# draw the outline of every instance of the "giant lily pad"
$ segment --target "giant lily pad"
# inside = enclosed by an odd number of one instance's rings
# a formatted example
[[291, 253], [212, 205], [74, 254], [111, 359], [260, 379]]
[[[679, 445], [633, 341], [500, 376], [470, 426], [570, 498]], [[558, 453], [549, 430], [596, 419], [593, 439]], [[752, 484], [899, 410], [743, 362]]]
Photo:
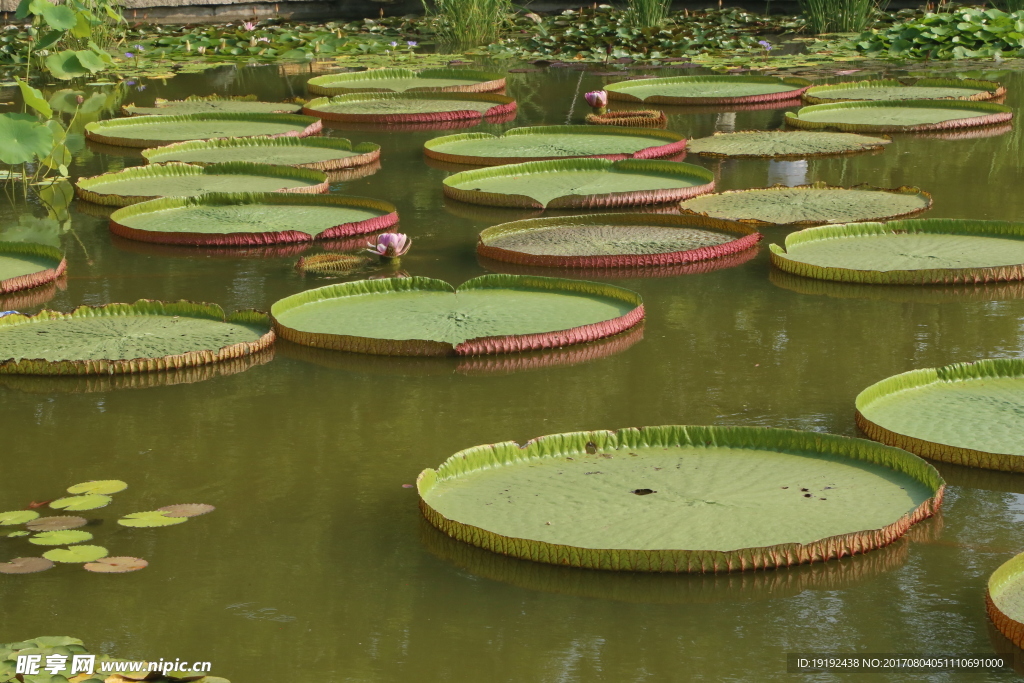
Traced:
[[317, 98], [306, 104], [303, 113], [326, 120], [350, 123], [400, 124], [449, 123], [465, 120], [470, 121], [515, 114], [516, 104], [514, 99], [503, 95], [472, 93], [412, 93], [361, 93], [342, 95], [331, 98]]
[[748, 228], [734, 223], [673, 215], [616, 213], [520, 220], [487, 228], [480, 234], [477, 250], [482, 257], [520, 264], [569, 268], [634, 268], [640, 266], [667, 266], [720, 258], [756, 247], [761, 235]]
[[982, 126], [1010, 121], [1013, 117], [1012, 109], [1004, 105], [986, 102], [927, 100], [907, 100], [898, 102], [876, 101], [864, 101], [844, 102], [808, 106], [786, 114], [786, 125], [802, 129], [815, 130], [832, 129], [845, 132], [907, 132], [954, 129]]
[[506, 555], [567, 566], [634, 571], [708, 572], [771, 568], [828, 560], [864, 552], [887, 545], [904, 534], [911, 525], [934, 514], [941, 502], [945, 483], [931, 465], [904, 451], [863, 440], [823, 434], [764, 428], [665, 426], [551, 435], [521, 445], [511, 442], [474, 447], [455, 454], [436, 470], [425, 469], [416, 480], [423, 513], [430, 522], [451, 537]]
[[313, 194], [326, 192], [329, 188], [327, 176], [323, 171], [285, 166], [239, 162], [230, 162], [203, 166], [174, 163], [135, 167], [81, 179], [76, 182], [76, 195], [86, 201], [109, 206], [123, 206], [164, 197], [185, 197], [214, 192], [283, 192]]
[[[33, 316], [10, 315], [0, 319], [0, 374], [76, 375], [133, 373], [193, 366], [236, 358], [261, 351], [273, 343], [274, 337], [265, 314], [243, 310], [226, 317], [220, 306], [183, 301], [174, 303], [140, 300], [133, 304], [110, 304], [98, 307], [82, 306], [69, 313], [45, 310]], [[110, 499], [99, 493], [60, 499], [71, 501], [95, 497]], [[68, 510], [84, 510], [93, 508], [62, 506]], [[59, 507], [56, 500], [50, 507]]]
[[448, 177], [442, 182], [445, 196], [467, 203], [518, 208], [597, 208], [651, 204], [677, 201], [710, 192], [714, 189], [714, 176], [711, 171], [695, 165], [669, 161], [629, 159], [620, 161], [600, 159], [569, 159], [571, 160], [530, 162], [461, 172]]
[[282, 136], [304, 137], [320, 132], [322, 125], [316, 117], [288, 114], [202, 113], [198, 114], [134, 117], [93, 122], [85, 126], [86, 137], [92, 141], [109, 145], [142, 148], [154, 147], [182, 141], [261, 136], [277, 137]]
[[511, 164], [542, 160], [593, 157], [616, 160], [629, 158], [648, 159], [667, 157], [685, 150], [686, 142], [682, 135], [668, 131], [620, 127], [564, 126], [540, 126], [509, 129], [498, 136], [487, 133], [467, 133], [441, 137], [427, 141], [424, 145], [424, 152], [428, 158], [459, 164], [490, 165]]
[[76, 545], [71, 547], [54, 549], [43, 553], [43, 557], [54, 562], [63, 563], [83, 563], [95, 561], [108, 555], [108, 551], [105, 547], [93, 545]]
[[211, 193], [193, 197], [165, 198], [133, 205], [116, 211], [110, 218], [110, 229], [114, 234], [131, 239], [165, 244], [250, 246], [283, 243], [307, 242], [317, 239], [329, 239], [373, 232], [390, 227], [398, 221], [397, 209], [392, 205], [379, 200], [339, 195], [304, 195], [272, 193]]
[[277, 164], [328, 171], [372, 164], [378, 161], [380, 154], [380, 145], [368, 142], [354, 145], [346, 138], [308, 137], [303, 138], [289, 137], [264, 137], [204, 140], [177, 143], [143, 151], [142, 156], [152, 163], [181, 162], [200, 165], [229, 162], [239, 162]]
[[611, 83], [605, 86], [609, 99], [643, 103], [679, 105], [761, 103], [796, 99], [811, 85], [809, 80], [793, 77], [781, 78], [762, 76], [721, 75], [717, 76], [684, 76], [624, 81]]
[[446, 68], [427, 69], [418, 71], [402, 68], [381, 68], [364, 71], [332, 74], [315, 77], [307, 81], [307, 89], [311, 94], [328, 96], [364, 92], [437, 92], [475, 93], [502, 90], [505, 86], [505, 78], [501, 74], [474, 70]]
[[23, 574], [41, 572], [51, 568], [55, 565], [53, 561], [42, 557], [24, 557], [22, 558], [16, 558], [4, 563], [0, 563], [0, 574]]
[[987, 614], [998, 631], [1019, 648], [1024, 646], [1024, 553], [1021, 553], [999, 566], [990, 576], [987, 583], [986, 598]]
[[908, 187], [884, 189], [861, 186], [853, 188], [833, 187], [820, 183], [791, 187], [783, 186], [757, 189], [729, 191], [690, 199], [681, 203], [681, 211], [686, 214], [738, 221], [755, 225], [814, 225], [879, 220], [916, 214], [931, 208], [931, 196], [918, 188]]
[[892, 141], [888, 138], [871, 137], [850, 133], [807, 131], [746, 131], [730, 133], [717, 132], [712, 136], [688, 141], [687, 151], [701, 156], [739, 158], [801, 158], [851, 153], [880, 149]]
[[810, 228], [787, 235], [784, 248], [770, 244], [772, 264], [784, 271], [808, 277], [845, 282], [879, 284], [975, 283], [1020, 280], [1024, 279], [1024, 223], [951, 219], [923, 219]]
[[856, 398], [857, 424], [869, 437], [932, 459], [973, 467], [1016, 472], [1024, 472], [1024, 377], [1024, 359], [993, 359], [910, 371], [887, 378], [865, 389]]
[[644, 319], [644, 307], [638, 294], [615, 286], [582, 281], [509, 275], [486, 275], [466, 282], [456, 290], [446, 282], [422, 277], [368, 280], [332, 285], [290, 296], [276, 302], [270, 310], [279, 335], [291, 342], [324, 348], [382, 355], [433, 356], [502, 353], [566, 346], [602, 338], [626, 330]]
[[67, 545], [79, 543], [92, 540], [93, 536], [90, 532], [75, 530], [53, 530], [40, 532], [29, 538], [29, 542], [33, 544], [50, 546], [55, 545]]
[[49, 245], [15, 242], [0, 242], [0, 294], [29, 289], [53, 282], [60, 278], [66, 272], [66, 261], [62, 251]]
[[958, 100], [975, 101], [986, 100], [1005, 95], [1006, 89], [997, 82], [967, 79], [930, 78], [917, 80], [909, 85], [895, 79], [880, 79], [815, 86], [808, 89], [803, 95], [803, 99], [810, 104], [819, 104], [835, 102], [863, 100], [880, 101], [911, 100]]
[[278, 113], [295, 114], [302, 110], [302, 104], [287, 102], [257, 102], [254, 96], [236, 97], [215, 97], [189, 97], [183, 100], [168, 101], [157, 97], [154, 107], [139, 107], [133, 104], [122, 106], [122, 113], [128, 116], [149, 115], [187, 115], [203, 113], [215, 113], [267, 114]]

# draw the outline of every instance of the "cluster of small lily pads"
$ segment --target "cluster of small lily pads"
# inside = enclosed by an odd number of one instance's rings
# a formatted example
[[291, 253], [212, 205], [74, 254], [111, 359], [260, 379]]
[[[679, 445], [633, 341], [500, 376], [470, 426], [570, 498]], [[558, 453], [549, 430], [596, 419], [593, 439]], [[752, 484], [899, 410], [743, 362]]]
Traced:
[[[88, 571], [99, 573], [127, 573], [145, 568], [149, 563], [141, 558], [125, 556], [110, 556], [107, 547], [87, 543], [95, 538], [92, 532], [81, 529], [101, 522], [76, 515], [43, 516], [36, 510], [44, 506], [64, 512], [82, 512], [95, 510], [108, 506], [113, 500], [112, 495], [124, 491], [128, 485], [121, 480], [99, 480], [79, 483], [68, 488], [69, 495], [46, 502], [32, 504], [26, 509], [0, 512], [0, 527], [25, 527], [5, 534], [6, 539], [23, 539], [36, 546], [56, 546], [39, 556], [21, 556], [0, 564], [0, 573], [7, 574], [33, 573], [50, 569], [55, 563], [80, 564]], [[193, 517], [213, 511], [215, 507], [205, 504], [173, 504], [154, 510], [127, 514], [116, 521], [119, 525], [132, 528], [160, 527], [181, 524]]]

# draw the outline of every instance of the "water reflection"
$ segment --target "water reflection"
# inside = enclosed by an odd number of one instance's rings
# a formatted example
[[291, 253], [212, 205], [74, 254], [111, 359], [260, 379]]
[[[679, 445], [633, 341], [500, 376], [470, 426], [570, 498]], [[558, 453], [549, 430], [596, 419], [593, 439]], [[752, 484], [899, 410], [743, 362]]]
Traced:
[[996, 301], [1024, 299], [1024, 282], [1014, 282], [943, 285], [880, 285], [845, 283], [823, 280], [795, 275], [773, 267], [769, 273], [769, 281], [777, 287], [801, 294], [844, 299], [858, 299], [907, 303], [931, 303], [936, 304], [975, 301]]

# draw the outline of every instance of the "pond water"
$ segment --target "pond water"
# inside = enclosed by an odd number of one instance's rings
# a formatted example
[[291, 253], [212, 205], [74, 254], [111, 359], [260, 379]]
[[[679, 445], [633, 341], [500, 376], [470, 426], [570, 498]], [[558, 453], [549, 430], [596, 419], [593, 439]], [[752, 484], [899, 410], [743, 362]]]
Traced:
[[[412, 483], [419, 472], [467, 446], [566, 431], [662, 424], [764, 425], [856, 435], [853, 400], [861, 388], [905, 370], [988, 357], [1019, 357], [1024, 349], [1024, 287], [921, 288], [847, 286], [783, 277], [770, 271], [766, 246], [786, 236], [776, 228], [750, 260], [709, 272], [613, 281], [643, 295], [649, 315], [642, 331], [584, 352], [487, 359], [391, 359], [324, 353], [280, 343], [273, 361], [202, 381], [155, 387], [140, 379], [117, 382], [0, 377], [0, 427], [4, 431], [0, 511], [52, 498], [78, 480], [118, 478], [131, 484], [101, 515], [109, 526], [122, 514], [182, 502], [214, 503], [216, 513], [166, 529], [118, 529], [107, 543], [114, 555], [142, 555], [151, 567], [127, 575], [94, 575], [66, 565], [41, 574], [0, 578], [0, 643], [44, 634], [77, 636], [97, 650], [129, 658], [206, 660], [235, 683], [275, 680], [330, 681], [741, 681], [786, 679], [787, 652], [993, 653], [983, 600], [987, 575], [1024, 547], [1024, 476], [940, 466], [950, 485], [943, 511], [890, 548], [824, 565], [723, 576], [614, 574], [552, 567], [500, 557], [449, 540], [422, 521]], [[798, 162], [686, 160], [713, 168], [722, 190], [819, 180], [835, 185], [919, 186], [935, 196], [930, 217], [1024, 220], [1024, 138], [1018, 121], [1010, 131], [988, 137], [897, 136], [884, 152]], [[63, 235], [71, 277], [46, 305], [59, 309], [144, 298], [211, 301], [227, 308], [267, 308], [277, 299], [333, 280], [302, 276], [293, 267], [297, 254], [205, 252], [135, 243], [110, 236], [105, 219], [84, 213], [72, 205], [74, 234]], [[439, 131], [388, 132], [332, 129], [327, 134], [382, 144], [381, 170], [370, 176], [334, 183], [332, 191], [392, 200], [415, 243], [400, 268], [455, 284], [502, 267], [478, 262], [474, 243], [481, 228], [526, 214], [445, 202], [440, 182], [450, 172], [424, 163], [421, 146]], [[586, 108], [580, 95], [570, 115], [571, 97], [615, 78], [551, 68], [536, 74], [512, 74], [509, 90], [521, 103], [516, 122], [475, 128], [481, 131], [582, 119]], [[133, 94], [136, 103], [217, 92], [282, 99], [300, 94], [307, 75], [260, 67], [182, 76]], [[784, 108], [730, 113], [704, 108], [693, 114], [672, 109], [669, 127], [688, 136], [782, 125]], [[105, 148], [81, 154], [70, 170], [82, 176], [143, 163], [136, 153]], [[980, 72], [1003, 81], [1019, 117], [1024, 99], [1024, 72]], [[812, 681], [909, 680], [907, 675], [818, 674]], [[971, 680], [1010, 680], [1008, 673], [971, 674]], [[0, 559], [25, 551], [3, 540]], [[960, 674], [930, 674], [927, 680], [954, 680]], [[1, 223], [17, 222], [8, 202]]]

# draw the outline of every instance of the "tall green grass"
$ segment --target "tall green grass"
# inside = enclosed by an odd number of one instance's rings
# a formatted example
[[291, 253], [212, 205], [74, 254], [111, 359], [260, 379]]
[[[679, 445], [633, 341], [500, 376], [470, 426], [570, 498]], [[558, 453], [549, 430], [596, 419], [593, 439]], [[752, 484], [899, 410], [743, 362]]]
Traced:
[[512, 12], [512, 0], [422, 0], [427, 15], [435, 17], [438, 22], [437, 35], [438, 47], [441, 52], [456, 52], [496, 42], [502, 33]]
[[807, 19], [809, 27], [814, 34], [860, 32], [866, 28], [876, 8], [874, 0], [800, 0], [801, 11]]
[[658, 26], [664, 21], [668, 14], [671, 0], [628, 0], [628, 15], [630, 22], [635, 26], [644, 28]]

